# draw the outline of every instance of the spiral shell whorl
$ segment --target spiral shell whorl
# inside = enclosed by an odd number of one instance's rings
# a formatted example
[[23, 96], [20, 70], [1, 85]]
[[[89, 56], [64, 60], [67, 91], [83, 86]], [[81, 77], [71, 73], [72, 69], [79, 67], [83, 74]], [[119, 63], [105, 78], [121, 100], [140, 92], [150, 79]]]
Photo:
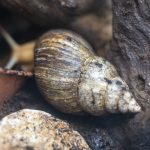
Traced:
[[69, 31], [57, 30], [53, 30], [42, 36], [37, 43], [35, 50], [35, 74], [37, 83], [42, 93], [47, 100], [49, 102], [55, 107], [61, 111], [67, 113], [81, 114], [81, 113], [85, 112], [89, 113], [93, 115], [99, 116], [107, 112], [116, 113], [139, 112], [141, 108], [137, 103], [130, 92], [127, 84], [119, 77], [115, 68], [109, 62], [104, 59], [100, 57], [95, 56], [90, 45], [83, 39], [78, 35], [74, 33]]
[[141, 109], [140, 107], [133, 97], [132, 93], [129, 91], [129, 87], [128, 86], [120, 77], [117, 77], [111, 80], [111, 84], [108, 85], [107, 94], [107, 96], [106, 103], [105, 103], [107, 111], [113, 113], [117, 112], [126, 113], [130, 112], [135, 113], [140, 111]]
[[140, 107], [133, 97], [130, 91], [128, 86], [118, 75], [113, 65], [112, 65], [107, 61], [100, 57], [95, 57], [88, 65], [87, 67], [82, 73], [79, 85], [79, 103], [83, 110], [93, 115], [98, 116], [103, 114], [107, 112], [114, 113], [126, 113], [130, 112], [135, 113], [140, 111], [141, 109]]
[[109, 62], [102, 58], [98, 57], [95, 56], [86, 66], [84, 66], [82, 71], [81, 74], [78, 90], [79, 96], [79, 103], [83, 110], [93, 115], [101, 115], [106, 112], [105, 107], [105, 101], [107, 97], [106, 96], [107, 92], [108, 82], [110, 82], [112, 78], [116, 77], [118, 75], [115, 69]]
[[81, 69], [84, 62], [86, 60], [92, 56], [93, 55], [92, 48], [81, 37], [74, 33], [67, 31], [57, 30], [53, 30], [42, 36], [37, 43], [37, 45], [35, 49], [35, 74], [38, 85], [42, 92], [42, 93], [47, 100], [58, 109], [66, 113], [79, 113], [82, 111], [77, 101], [78, 97], [77, 90], [78, 85], [78, 81], [80, 77]]

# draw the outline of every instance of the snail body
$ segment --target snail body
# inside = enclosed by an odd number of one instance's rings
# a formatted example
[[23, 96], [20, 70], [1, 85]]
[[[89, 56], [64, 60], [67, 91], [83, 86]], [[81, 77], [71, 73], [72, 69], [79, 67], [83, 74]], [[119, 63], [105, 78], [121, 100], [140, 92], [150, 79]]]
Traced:
[[120, 78], [115, 68], [106, 60], [102, 58], [95, 55], [91, 47], [83, 38], [76, 34], [72, 32], [63, 30], [53, 30], [43, 35], [38, 41], [35, 48], [34, 57], [34, 69], [36, 81], [39, 88], [41, 92], [48, 102], [61, 111], [65, 113], [80, 114], [84, 112], [88, 113], [92, 115], [99, 116], [108, 112], [115, 113], [126, 113], [130, 112], [134, 113], [138, 112], [142, 109], [135, 100], [132, 95], [127, 84]]

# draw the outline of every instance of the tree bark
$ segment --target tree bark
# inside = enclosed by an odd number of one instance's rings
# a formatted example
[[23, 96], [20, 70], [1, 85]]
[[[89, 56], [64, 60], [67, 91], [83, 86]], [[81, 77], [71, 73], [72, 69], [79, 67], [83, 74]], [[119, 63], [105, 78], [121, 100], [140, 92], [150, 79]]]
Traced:
[[143, 150], [150, 149], [150, 1], [148, 0], [112, 0], [113, 6], [113, 31], [114, 41], [113, 46], [114, 44], [113, 50], [108, 52], [108, 56], [111, 60], [117, 67], [120, 74], [128, 84], [137, 100], [144, 110], [133, 118], [134, 119], [130, 119], [128, 123], [123, 125], [116, 134], [113, 129], [114, 135], [117, 135], [117, 140], [121, 141], [120, 140], [118, 135], [120, 135], [123, 142], [123, 149], [141, 149]]

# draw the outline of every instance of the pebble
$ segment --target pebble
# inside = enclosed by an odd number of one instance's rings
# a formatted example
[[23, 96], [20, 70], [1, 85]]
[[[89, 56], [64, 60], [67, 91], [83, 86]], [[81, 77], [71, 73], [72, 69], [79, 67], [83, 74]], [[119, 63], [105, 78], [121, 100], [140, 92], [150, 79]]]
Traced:
[[88, 145], [84, 139], [78, 132], [71, 128], [69, 124], [45, 112], [37, 110], [28, 109], [24, 109], [17, 112], [11, 114], [3, 118], [0, 122], [0, 149], [3, 150], [91, 150]]

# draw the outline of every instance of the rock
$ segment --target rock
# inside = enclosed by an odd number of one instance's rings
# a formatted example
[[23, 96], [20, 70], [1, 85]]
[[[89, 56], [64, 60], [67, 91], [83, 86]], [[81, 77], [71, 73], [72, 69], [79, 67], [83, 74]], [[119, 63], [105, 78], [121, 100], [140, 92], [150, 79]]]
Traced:
[[69, 124], [59, 119], [57, 119], [51, 115], [42, 111], [29, 109], [23, 109], [23, 110], [13, 113], [3, 118], [0, 123], [0, 148], [3, 150], [29, 150], [27, 149], [36, 150], [68, 150], [90, 150], [90, 149], [86, 142], [80, 134], [69, 126]]

